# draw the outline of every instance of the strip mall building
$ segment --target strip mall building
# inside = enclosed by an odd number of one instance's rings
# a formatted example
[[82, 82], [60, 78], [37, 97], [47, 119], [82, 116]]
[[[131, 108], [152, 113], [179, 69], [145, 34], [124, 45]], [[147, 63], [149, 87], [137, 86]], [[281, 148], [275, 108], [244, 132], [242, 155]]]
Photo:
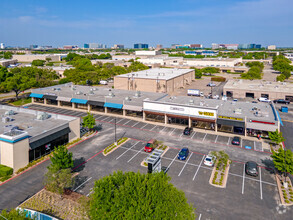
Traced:
[[70, 84], [65, 84], [52, 87], [32, 90], [31, 96], [34, 104], [49, 105], [64, 108], [90, 112], [94, 113], [118, 116], [140, 121], [153, 122], [160, 123], [167, 126], [178, 125], [183, 128], [187, 126], [219, 132], [226, 132], [254, 136], [260, 133], [263, 137], [267, 137], [269, 131], [274, 131], [280, 127], [280, 122], [278, 113], [273, 104], [263, 103], [238, 102], [209, 99], [185, 96], [173, 97], [163, 93], [155, 93], [112, 89], [99, 87], [77, 86]]

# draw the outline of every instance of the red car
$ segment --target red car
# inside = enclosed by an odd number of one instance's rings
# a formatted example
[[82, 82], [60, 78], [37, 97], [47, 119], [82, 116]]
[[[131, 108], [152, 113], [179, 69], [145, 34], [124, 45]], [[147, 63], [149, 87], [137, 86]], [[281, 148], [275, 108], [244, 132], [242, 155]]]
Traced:
[[152, 152], [154, 148], [153, 145], [154, 140], [152, 139], [149, 141], [148, 142], [145, 146], [144, 149], [145, 152]]

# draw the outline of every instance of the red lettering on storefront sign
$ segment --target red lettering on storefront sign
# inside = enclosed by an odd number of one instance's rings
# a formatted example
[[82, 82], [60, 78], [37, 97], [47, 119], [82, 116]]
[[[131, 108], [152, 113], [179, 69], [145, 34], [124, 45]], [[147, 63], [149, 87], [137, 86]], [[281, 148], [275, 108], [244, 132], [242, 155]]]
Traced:
[[268, 124], [275, 125], [275, 123], [270, 122], [266, 122], [254, 120], [253, 120], [250, 122], [259, 123]]

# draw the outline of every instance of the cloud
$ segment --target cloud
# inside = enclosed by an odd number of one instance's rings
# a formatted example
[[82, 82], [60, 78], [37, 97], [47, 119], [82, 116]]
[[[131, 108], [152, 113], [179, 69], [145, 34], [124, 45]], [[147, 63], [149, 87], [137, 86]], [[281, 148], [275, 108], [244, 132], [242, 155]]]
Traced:
[[47, 12], [49, 10], [47, 8], [39, 6], [37, 6], [34, 8], [34, 12], [37, 14], [43, 14]]
[[33, 20], [35, 18], [32, 16], [19, 16], [18, 19], [18, 21], [25, 23], [27, 23]]

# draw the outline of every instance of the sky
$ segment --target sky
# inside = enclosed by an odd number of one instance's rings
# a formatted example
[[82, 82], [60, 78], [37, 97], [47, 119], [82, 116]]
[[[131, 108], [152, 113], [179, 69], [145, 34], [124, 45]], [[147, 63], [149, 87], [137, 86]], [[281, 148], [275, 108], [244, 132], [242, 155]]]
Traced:
[[211, 43], [259, 43], [265, 46], [273, 44], [279, 47], [293, 46], [293, 25], [292, 18], [293, 0], [146, 0], [45, 0], [1, 0], [0, 7], [0, 42], [8, 46], [50, 45], [54, 46], [73, 45], [83, 46], [84, 43], [103, 43], [110, 47], [114, 44], [123, 44], [127, 47], [133, 47], [133, 43], [148, 43], [151, 47], [161, 43], [165, 48], [176, 43], [180, 44], [199, 43], [211, 48]]

